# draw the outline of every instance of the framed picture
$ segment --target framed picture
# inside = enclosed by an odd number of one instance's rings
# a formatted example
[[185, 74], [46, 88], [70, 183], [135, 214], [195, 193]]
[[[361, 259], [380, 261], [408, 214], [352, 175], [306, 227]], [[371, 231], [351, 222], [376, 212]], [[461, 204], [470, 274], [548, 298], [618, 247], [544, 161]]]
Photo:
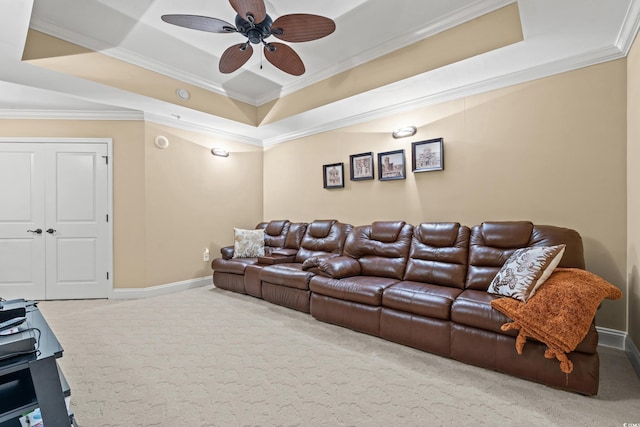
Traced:
[[444, 169], [443, 154], [443, 138], [434, 139], [412, 143], [412, 171], [415, 172], [436, 171]]
[[323, 180], [325, 189], [342, 188], [344, 187], [344, 163], [335, 163], [333, 164], [323, 165]]
[[397, 180], [406, 178], [405, 155], [404, 149], [400, 150], [378, 153], [378, 172], [379, 180]]
[[350, 181], [368, 180], [372, 180], [374, 177], [374, 172], [373, 153], [369, 152], [365, 153], [350, 155]]

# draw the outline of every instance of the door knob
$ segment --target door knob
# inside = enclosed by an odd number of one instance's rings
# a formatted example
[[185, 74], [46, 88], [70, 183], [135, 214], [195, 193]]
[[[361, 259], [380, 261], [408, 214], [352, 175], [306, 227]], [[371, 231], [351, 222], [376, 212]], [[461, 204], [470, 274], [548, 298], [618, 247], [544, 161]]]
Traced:
[[45, 231], [50, 234], [53, 234], [57, 231], [54, 229], [50, 228]]
[[35, 230], [27, 230], [27, 232], [38, 234], [42, 234], [43, 230], [39, 228]]

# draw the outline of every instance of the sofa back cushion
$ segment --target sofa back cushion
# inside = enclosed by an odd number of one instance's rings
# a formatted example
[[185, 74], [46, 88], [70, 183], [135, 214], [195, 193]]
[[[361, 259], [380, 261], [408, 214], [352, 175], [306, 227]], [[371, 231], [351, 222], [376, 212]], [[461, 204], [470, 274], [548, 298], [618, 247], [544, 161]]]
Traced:
[[422, 223], [414, 228], [409, 257], [403, 280], [419, 282], [464, 289], [467, 269], [467, 263], [470, 233], [470, 229], [457, 223]]
[[306, 223], [291, 223], [285, 240], [284, 248], [291, 249], [299, 249], [303, 238], [305, 234], [308, 224]]
[[511, 222], [485, 222], [472, 228], [470, 237], [468, 269], [465, 288], [486, 291], [495, 276], [510, 256], [518, 249], [533, 246], [549, 246], [565, 244], [565, 251], [558, 267], [585, 268], [583, 246], [581, 237], [577, 231], [567, 228], [544, 225], [536, 225], [527, 221], [513, 221]]
[[265, 247], [280, 248], [284, 247], [287, 235], [290, 225], [290, 221], [286, 220], [273, 220], [269, 222], [260, 223], [256, 228], [263, 228], [265, 232]]
[[413, 226], [402, 221], [380, 221], [370, 225], [354, 227], [347, 237], [343, 253], [347, 256], [357, 259], [361, 266], [361, 274], [367, 276], [387, 277], [402, 280], [409, 252], [413, 230]]
[[343, 249], [346, 237], [352, 227], [351, 225], [342, 223], [335, 220], [315, 220], [307, 226], [306, 231], [302, 239], [299, 250], [294, 261], [302, 264], [308, 257], [331, 253], [341, 254]]

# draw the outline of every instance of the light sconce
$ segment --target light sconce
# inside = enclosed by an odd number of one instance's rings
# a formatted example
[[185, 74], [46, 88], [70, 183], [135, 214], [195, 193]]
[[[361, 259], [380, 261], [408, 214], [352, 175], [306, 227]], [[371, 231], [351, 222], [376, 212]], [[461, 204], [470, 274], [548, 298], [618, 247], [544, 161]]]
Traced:
[[213, 148], [212, 147], [211, 152], [214, 156], [225, 157], [229, 157], [229, 153], [227, 150], [220, 148]]
[[414, 126], [409, 126], [401, 128], [400, 128], [393, 131], [392, 134], [393, 138], [397, 139], [401, 138], [410, 137], [416, 134], [417, 130], [418, 129]]

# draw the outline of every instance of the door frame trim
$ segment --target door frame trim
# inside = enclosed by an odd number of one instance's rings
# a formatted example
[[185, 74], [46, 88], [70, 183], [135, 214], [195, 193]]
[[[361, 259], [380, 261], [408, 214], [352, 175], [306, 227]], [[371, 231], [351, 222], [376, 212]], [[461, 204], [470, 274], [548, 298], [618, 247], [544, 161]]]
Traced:
[[109, 273], [109, 277], [106, 281], [108, 288], [104, 290], [105, 299], [111, 297], [114, 287], [114, 257], [113, 253], [114, 247], [113, 234], [113, 225], [114, 221], [113, 208], [113, 138], [93, 138], [71, 137], [0, 137], [0, 143], [60, 143], [71, 144], [75, 143], [80, 144], [107, 144], [107, 155], [109, 159], [107, 166], [107, 213], [109, 216], [109, 221], [107, 224], [107, 258], [106, 262]]

